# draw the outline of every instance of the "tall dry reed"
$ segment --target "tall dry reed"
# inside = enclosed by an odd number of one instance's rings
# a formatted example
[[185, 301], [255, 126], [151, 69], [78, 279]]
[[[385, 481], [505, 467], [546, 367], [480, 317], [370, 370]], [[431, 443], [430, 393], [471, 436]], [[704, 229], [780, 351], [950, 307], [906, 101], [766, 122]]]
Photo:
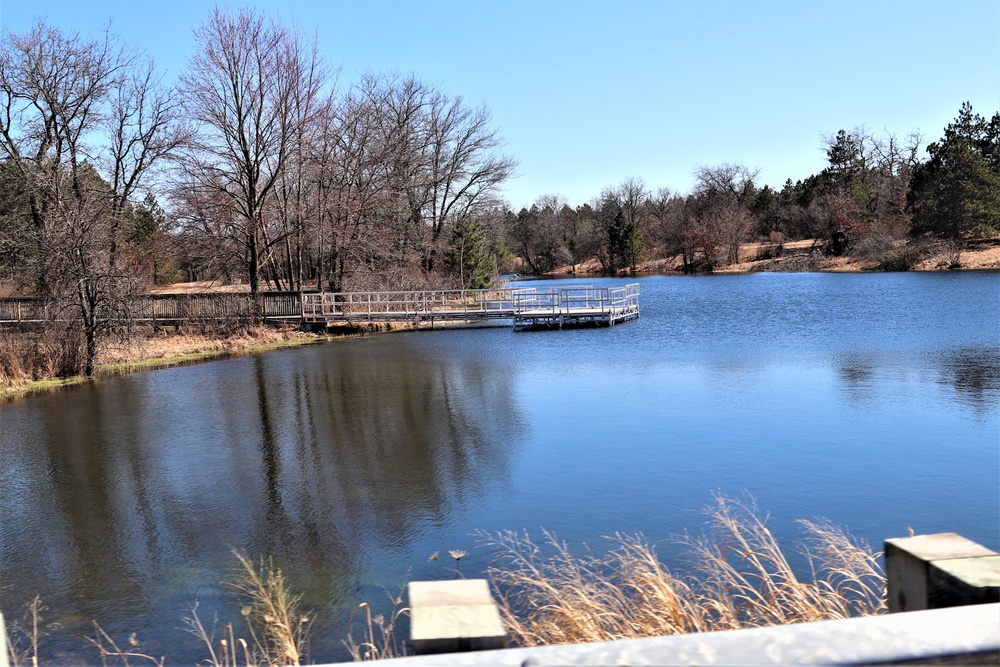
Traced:
[[76, 375], [82, 370], [84, 356], [82, 335], [72, 327], [58, 323], [52, 323], [37, 331], [16, 331], [0, 330], [0, 386], [16, 386], [37, 380]]
[[39, 663], [39, 639], [45, 635], [47, 628], [43, 621], [43, 613], [48, 609], [43, 604], [40, 596], [36, 596], [27, 606], [21, 619], [15, 619], [8, 621], [9, 625], [5, 629], [4, 635], [6, 639], [4, 649], [9, 657], [9, 662], [12, 667], [25, 667], [29, 665], [37, 667]]
[[526, 533], [479, 533], [480, 541], [497, 550], [497, 559], [487, 572], [499, 596], [501, 614], [514, 642], [522, 646], [589, 642], [752, 627], [878, 614], [884, 611], [884, 576], [878, 555], [829, 522], [800, 521], [807, 537], [805, 553], [812, 580], [799, 579], [751, 499], [742, 501], [720, 496], [707, 511], [711, 530], [703, 537], [681, 539], [691, 550], [694, 564], [684, 576], [673, 575], [660, 561], [653, 546], [640, 535], [616, 535], [610, 539], [613, 547], [606, 555], [574, 555], [565, 544], [548, 532], [542, 545], [535, 544]]
[[98, 623], [94, 622], [94, 636], [86, 639], [98, 650], [101, 661], [102, 667], [130, 667], [134, 664], [151, 664], [155, 667], [164, 667], [165, 657], [156, 658], [139, 650], [139, 644], [134, 633], [129, 636], [127, 646], [123, 648], [119, 646], [111, 636], [102, 629]]
[[300, 611], [301, 595], [291, 593], [282, 573], [272, 562], [266, 564], [262, 561], [257, 565], [243, 553], [233, 551], [241, 567], [230, 584], [245, 601], [242, 611], [247, 620], [253, 643], [254, 651], [259, 659], [269, 665], [298, 666], [304, 658], [310, 619]]
[[[396, 631], [399, 620], [409, 615], [409, 608], [403, 605], [403, 594], [405, 583], [397, 595], [386, 593], [391, 602], [391, 610], [387, 615], [379, 613], [373, 616], [371, 606], [366, 602], [361, 603], [352, 614], [349, 623], [347, 639], [342, 642], [349, 652], [354, 661], [371, 661], [405, 656], [405, 647]], [[354, 638], [354, 630], [361, 624], [360, 640]]]

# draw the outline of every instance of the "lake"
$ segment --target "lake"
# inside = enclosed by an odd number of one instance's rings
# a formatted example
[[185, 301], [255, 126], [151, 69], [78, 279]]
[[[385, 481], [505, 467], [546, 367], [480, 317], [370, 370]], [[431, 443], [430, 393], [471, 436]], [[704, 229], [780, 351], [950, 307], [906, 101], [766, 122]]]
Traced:
[[[40, 594], [56, 627], [42, 643], [43, 656], [93, 664], [99, 657], [82, 639], [95, 619], [118, 640], [135, 631], [145, 651], [188, 665], [208, 656], [180, 621], [197, 600], [202, 619], [238, 620], [238, 602], [223, 581], [232, 572], [232, 549], [275, 560], [316, 613], [311, 659], [318, 662], [344, 659], [344, 616], [361, 601], [379, 602], [410, 579], [455, 577], [447, 549], [468, 550], [461, 573], [478, 574], [491, 558], [472, 532], [547, 528], [575, 547], [603, 548], [606, 534], [643, 531], [671, 567], [683, 556], [671, 535], [701, 532], [714, 493], [753, 494], [779, 540], [792, 552], [799, 518], [827, 517], [878, 548], [889, 537], [953, 530], [994, 549], [1000, 548], [1000, 273], [768, 274], [640, 278], [642, 318], [613, 328], [518, 332], [499, 327], [395, 333], [121, 377], [0, 406], [0, 605], [9, 619]], [[592, 279], [549, 283], [607, 285], [634, 281]]]

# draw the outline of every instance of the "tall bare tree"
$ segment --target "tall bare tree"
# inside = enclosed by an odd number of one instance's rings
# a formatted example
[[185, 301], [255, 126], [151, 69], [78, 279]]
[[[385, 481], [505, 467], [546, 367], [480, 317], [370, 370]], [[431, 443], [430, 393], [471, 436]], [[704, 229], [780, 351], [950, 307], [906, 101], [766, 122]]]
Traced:
[[236, 240], [244, 249], [245, 266], [252, 294], [259, 291], [263, 265], [289, 232], [272, 233], [266, 213], [269, 202], [311, 114], [303, 111], [301, 103], [324, 85], [324, 69], [315, 48], [303, 47], [301, 37], [251, 10], [230, 11], [216, 8], [209, 20], [195, 31], [197, 50], [180, 81], [186, 111], [196, 126], [182, 161], [183, 186], [217, 202], [242, 223]]
[[709, 248], [722, 248], [725, 252], [725, 260], [728, 265], [738, 263], [740, 246], [749, 238], [754, 222], [749, 209], [756, 190], [755, 180], [761, 170], [736, 163], [724, 163], [714, 167], [700, 166], [695, 171], [696, 186], [695, 193], [699, 201], [698, 219], [703, 229], [706, 242], [706, 257], [711, 265], [716, 263], [709, 258]]
[[170, 94], [163, 91], [149, 63], [106, 32], [96, 39], [65, 33], [40, 21], [23, 35], [7, 34], [0, 48], [0, 155], [21, 182], [24, 206], [0, 217], [0, 253], [17, 266], [16, 278], [35, 292], [63, 305], [62, 312], [74, 312], [82, 323], [85, 350], [84, 373], [92, 375], [99, 339], [129, 319], [123, 298], [135, 288], [134, 277], [116, 265], [122, 215], [132, 206], [150, 170], [173, 149], [174, 140], [168, 137], [173, 107]]

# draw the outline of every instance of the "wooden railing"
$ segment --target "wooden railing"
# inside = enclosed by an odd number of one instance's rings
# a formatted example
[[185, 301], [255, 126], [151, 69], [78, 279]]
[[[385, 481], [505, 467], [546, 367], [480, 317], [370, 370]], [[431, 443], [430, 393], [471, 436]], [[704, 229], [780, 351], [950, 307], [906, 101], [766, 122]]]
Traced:
[[301, 318], [301, 298], [299, 292], [264, 292], [255, 297], [246, 293], [214, 293], [174, 295], [170, 294], [148, 295], [136, 298], [133, 303], [133, 317], [138, 320], [151, 321], [216, 320], [235, 318], [261, 317], [265, 319], [276, 318]]
[[46, 321], [52, 318], [49, 301], [36, 297], [9, 297], [0, 299], [0, 322], [11, 322], [18, 323], [25, 322]]
[[[127, 302], [129, 315], [136, 322], [165, 322], [206, 321], [262, 317], [266, 319], [288, 318], [293, 319], [302, 317], [302, 303], [300, 292], [265, 292], [254, 297], [247, 293], [155, 294], [134, 297]], [[37, 297], [9, 297], [0, 299], [0, 322], [15, 323], [27, 323], [57, 320], [69, 321], [75, 319], [73, 307], [61, 307], [52, 301]]]

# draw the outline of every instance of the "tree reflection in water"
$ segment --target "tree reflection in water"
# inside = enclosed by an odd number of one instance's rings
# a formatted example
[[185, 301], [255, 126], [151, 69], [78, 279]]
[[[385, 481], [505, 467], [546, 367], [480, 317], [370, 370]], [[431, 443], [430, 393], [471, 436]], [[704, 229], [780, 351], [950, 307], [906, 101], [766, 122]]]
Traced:
[[[234, 619], [239, 613], [222, 581], [233, 563], [231, 549], [274, 559], [296, 588], [305, 592], [304, 604], [322, 611], [317, 623], [337, 623], [358, 600], [360, 584], [373, 560], [400, 579], [414, 557], [405, 548], [418, 535], [448, 522], [449, 516], [508, 478], [510, 452], [523, 430], [507, 370], [482, 364], [448, 364], [419, 359], [374, 340], [255, 357], [126, 377], [6, 407], [0, 434], [4, 447], [4, 481], [18, 479], [18, 501], [3, 518], [4, 610], [15, 609], [38, 593], [44, 594], [51, 620], [60, 622], [49, 655], [78, 647], [93, 618], [115, 635], [137, 632], [151, 654], [170, 654], [172, 663], [203, 659], [203, 648], [178, 628], [186, 608], [198, 597], [202, 618]], [[325, 655], [338, 646], [340, 637], [331, 637], [313, 649]]]

